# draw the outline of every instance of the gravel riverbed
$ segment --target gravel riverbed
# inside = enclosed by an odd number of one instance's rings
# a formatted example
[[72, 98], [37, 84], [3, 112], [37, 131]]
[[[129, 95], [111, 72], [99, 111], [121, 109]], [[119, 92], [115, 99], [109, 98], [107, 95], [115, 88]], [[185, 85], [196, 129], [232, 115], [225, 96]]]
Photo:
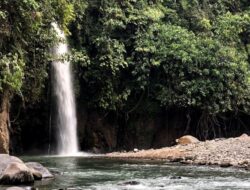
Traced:
[[167, 147], [159, 149], [141, 150], [134, 152], [118, 152], [110, 153], [106, 155], [108, 158], [133, 159], [140, 159], [161, 160], [165, 160], [171, 162], [177, 162], [185, 164], [202, 165], [218, 165], [222, 167], [236, 167], [245, 169], [250, 170], [250, 136], [244, 135], [236, 138], [220, 139], [211, 140], [202, 142], [202, 141], [195, 143], [184, 145], [178, 145], [171, 147]]

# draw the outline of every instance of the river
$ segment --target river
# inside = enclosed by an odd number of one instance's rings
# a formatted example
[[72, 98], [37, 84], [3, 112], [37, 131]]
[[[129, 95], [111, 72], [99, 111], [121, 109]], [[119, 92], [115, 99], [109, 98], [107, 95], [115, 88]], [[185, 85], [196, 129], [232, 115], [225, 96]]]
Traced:
[[[164, 162], [142, 161], [120, 160], [112, 160], [99, 158], [77, 157], [22, 157], [23, 160], [28, 161], [34, 161], [39, 162], [50, 169], [56, 176], [54, 180], [47, 180], [35, 183], [34, 186], [40, 190], [65, 189], [104, 190], [113, 190], [117, 189], [122, 190], [180, 190], [210, 190], [214, 189], [219, 190], [229, 190], [250, 189], [250, 172], [248, 171], [230, 168], [209, 167], [203, 166], [193, 166], [169, 164]], [[1, 190], [6, 188], [0, 187]]]

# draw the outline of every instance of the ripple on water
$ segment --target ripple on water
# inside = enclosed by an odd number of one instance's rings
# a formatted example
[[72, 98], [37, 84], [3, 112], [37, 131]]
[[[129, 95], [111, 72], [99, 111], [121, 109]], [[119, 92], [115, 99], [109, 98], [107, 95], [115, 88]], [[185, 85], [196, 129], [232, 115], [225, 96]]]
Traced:
[[[47, 184], [40, 184], [36, 183], [35, 186], [40, 188], [38, 190], [49, 189], [56, 189], [69, 187], [71, 188], [89, 190], [148, 190], [205, 190], [240, 190], [250, 190], [250, 172], [246, 171], [229, 168], [210, 167], [202, 166], [201, 167], [166, 164], [162, 163], [153, 163], [124, 161], [87, 158], [78, 157], [72, 158], [44, 158], [40, 157], [35, 160], [41, 162], [50, 169], [59, 173], [60, 175], [56, 174], [56, 179]], [[136, 183], [125, 183], [133, 181]], [[33, 157], [28, 159], [33, 160]]]
[[172, 179], [168, 177], [161, 177], [163, 178], [149, 179], [132, 179], [140, 183], [137, 185], [121, 185], [125, 182], [120, 182], [115, 184], [105, 183], [107, 184], [98, 185], [94, 185], [89, 189], [104, 190], [104, 189], [115, 190], [119, 189], [126, 190], [140, 189], [149, 190], [183, 190], [187, 189], [198, 190], [204, 189], [202, 190], [220, 189], [223, 190], [227, 189], [234, 190], [249, 190], [250, 186], [250, 181], [248, 180], [242, 181], [242, 180], [231, 177], [226, 178], [202, 179], [204, 180], [191, 178]]

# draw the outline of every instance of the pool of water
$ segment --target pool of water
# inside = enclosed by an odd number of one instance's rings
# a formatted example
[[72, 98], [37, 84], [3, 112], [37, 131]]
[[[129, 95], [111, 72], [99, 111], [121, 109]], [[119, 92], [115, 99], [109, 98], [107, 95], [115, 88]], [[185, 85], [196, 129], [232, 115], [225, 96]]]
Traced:
[[[111, 160], [99, 158], [75, 157], [23, 157], [22, 159], [26, 161], [34, 161], [39, 162], [51, 170], [55, 175], [55, 179], [37, 182], [33, 185], [40, 190], [63, 189], [106, 190], [136, 190], [140, 189], [145, 190], [209, 190], [213, 189], [220, 190], [245, 190], [250, 189], [250, 171], [241, 170], [229, 168], [224, 169], [217, 167], [201, 167], [181, 165], [175, 165], [162, 162], [117, 160]], [[4, 189], [7, 187], [0, 187], [0, 189]]]

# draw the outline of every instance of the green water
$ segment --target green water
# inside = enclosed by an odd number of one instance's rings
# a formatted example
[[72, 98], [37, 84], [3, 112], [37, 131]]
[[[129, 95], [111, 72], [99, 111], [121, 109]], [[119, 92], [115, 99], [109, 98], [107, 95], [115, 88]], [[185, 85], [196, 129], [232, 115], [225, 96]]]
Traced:
[[[56, 176], [54, 180], [44, 181], [35, 183], [34, 186], [40, 190], [51, 189], [73, 189], [96, 190], [113, 190], [117, 189], [126, 190], [132, 189], [153, 190], [208, 190], [212, 189], [221, 190], [229, 190], [250, 189], [250, 171], [239, 170], [228, 168], [229, 169], [224, 169], [216, 167], [201, 167], [178, 165], [169, 164], [162, 162], [152, 162], [128, 161], [110, 160], [98, 158], [74, 157], [69, 158], [61, 157], [24, 157], [24, 161], [34, 161], [39, 162], [50, 169]], [[132, 182], [136, 183], [131, 185], [125, 182]], [[4, 189], [7, 187], [1, 187], [0, 189]]]

